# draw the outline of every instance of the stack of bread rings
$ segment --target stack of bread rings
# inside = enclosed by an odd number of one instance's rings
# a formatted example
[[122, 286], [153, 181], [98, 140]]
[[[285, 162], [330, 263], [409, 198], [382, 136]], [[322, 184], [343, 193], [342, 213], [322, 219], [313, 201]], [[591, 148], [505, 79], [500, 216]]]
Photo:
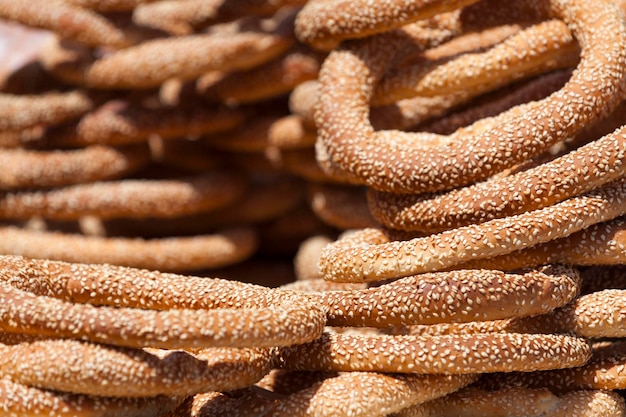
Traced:
[[31, 50], [6, 52], [29, 59], [0, 73], [0, 409], [7, 416], [153, 417], [270, 416], [529, 416], [626, 417], [626, 320], [626, 3], [615, 0], [431, 0], [57, 0], [42, 2], [0, 0], [1, 31], [35, 39]]
[[[273, 163], [267, 154], [269, 125], [288, 114], [287, 94], [298, 84], [316, 77], [325, 53], [316, 51], [294, 38], [294, 19], [303, 2], [298, 0], [272, 2], [209, 2], [89, 1], [60, 0], [39, 5], [17, 1], [0, 1], [0, 17], [9, 57], [16, 56], [16, 62], [3, 68], [0, 92], [0, 161], [3, 168], [0, 177], [0, 253], [84, 263], [103, 263], [177, 272], [223, 270], [244, 265], [254, 266], [265, 255], [281, 258], [276, 264], [286, 270], [301, 240], [319, 233], [336, 234], [309, 209], [302, 178]], [[273, 280], [273, 286], [288, 281], [292, 275], [289, 270]]]
[[[359, 214], [367, 207], [374, 222], [358, 215], [341, 217], [352, 231], [324, 247], [311, 238], [296, 259], [301, 281], [288, 287], [316, 293], [329, 308], [328, 324], [335, 327], [314, 343], [282, 349], [285, 368], [304, 371], [349, 372], [383, 372], [461, 375], [487, 374], [469, 387], [435, 401], [367, 415], [428, 416], [459, 415], [624, 415], [623, 399], [611, 391], [623, 389], [624, 352], [622, 342], [626, 308], [621, 268], [626, 256], [623, 238], [625, 137], [623, 108], [626, 55], [622, 3], [598, 1], [594, 13], [577, 1], [451, 2], [394, 2], [378, 9], [369, 2], [310, 1], [297, 16], [296, 27], [298, 38], [330, 52], [317, 80], [300, 85], [291, 95], [292, 118], [318, 138], [315, 144], [318, 161], [325, 174], [344, 184], [344, 195], [367, 191], [351, 201]], [[572, 298], [554, 308], [531, 288], [535, 274], [554, 274], [555, 269], [582, 275], [583, 294], [572, 285]], [[591, 359], [557, 370], [539, 370], [541, 345], [548, 353], [545, 357], [575, 356], [568, 341], [541, 341], [541, 337], [573, 337], [588, 344]], [[330, 379], [313, 386], [304, 396], [310, 407], [331, 402], [323, 397]], [[544, 281], [541, 286], [555, 302], [564, 286]], [[281, 403], [280, 410], [301, 410], [295, 393]], [[339, 400], [332, 412], [310, 415], [351, 415]], [[516, 372], [516, 342], [526, 362]], [[550, 310], [544, 313], [526, 311], [540, 306]], [[312, 268], [314, 258], [319, 259], [319, 271]], [[614, 42], [605, 38], [609, 25]], [[516, 299], [524, 293], [530, 300]]]

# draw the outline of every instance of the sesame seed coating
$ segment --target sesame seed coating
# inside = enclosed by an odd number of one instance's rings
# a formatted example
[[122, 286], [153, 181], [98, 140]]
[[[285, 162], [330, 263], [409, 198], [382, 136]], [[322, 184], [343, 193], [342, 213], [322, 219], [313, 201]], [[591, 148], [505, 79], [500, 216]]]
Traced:
[[[580, 296], [571, 303], [554, 311], [546, 319], [556, 322], [564, 331], [569, 331], [581, 336], [590, 338], [613, 337], [626, 337], [626, 290], [609, 289]], [[542, 320], [540, 315], [537, 320]]]
[[2, 378], [0, 382], [0, 409], [6, 417], [116, 417], [122, 415], [126, 417], [158, 417], [165, 416], [179, 404], [181, 400], [175, 397], [162, 396], [150, 398], [120, 398], [100, 397], [54, 392], [30, 387]]
[[466, 136], [457, 146], [439, 146], [424, 148], [412, 145], [419, 139], [420, 135], [394, 132], [392, 137], [379, 138], [368, 120], [368, 102], [376, 81], [382, 74], [395, 53], [393, 39], [380, 34], [366, 40], [350, 42], [333, 51], [325, 61], [319, 76], [321, 86], [316, 117], [319, 137], [327, 150], [327, 155], [317, 156], [322, 165], [327, 160], [364, 180], [373, 189], [403, 193], [413, 193], [443, 190], [478, 181], [539, 153], [551, 145], [572, 135], [581, 126], [601, 116], [615, 107], [619, 101], [619, 94], [626, 72], [626, 27], [619, 8], [607, 2], [599, 3], [594, 13], [589, 13], [585, 3], [579, 0], [547, 2], [554, 15], [564, 21], [581, 47], [581, 60], [571, 78], [559, 91], [540, 101], [527, 105], [523, 113], [479, 134]]
[[[191, 347], [243, 347], [254, 346], [263, 347], [302, 342], [316, 338], [323, 328], [325, 318], [321, 310], [311, 310], [311, 304], [294, 301], [266, 308], [241, 310], [229, 308], [215, 309], [210, 311], [181, 309], [158, 311], [124, 308], [97, 307], [86, 304], [72, 304], [58, 300], [40, 297], [1, 284], [0, 290], [2, 330], [55, 337], [68, 337], [129, 347], [151, 346], [172, 349]], [[225, 328], [224, 323], [230, 324]]]
[[22, 95], [0, 94], [0, 129], [16, 131], [41, 124], [55, 124], [78, 117], [90, 110], [93, 106], [93, 101], [84, 93], [77, 90], [65, 93], [46, 93], [38, 95]]
[[137, 23], [151, 27], [156, 27], [176, 35], [186, 35], [203, 28], [213, 23], [226, 20], [231, 20], [244, 16], [264, 16], [273, 14], [285, 6], [305, 4], [305, 0], [274, 0], [270, 1], [248, 0], [241, 1], [237, 0], [161, 0], [150, 4], [141, 5], [134, 10], [133, 19]]
[[29, 260], [8, 256], [2, 258], [4, 265], [0, 287], [0, 323], [3, 331], [44, 335], [52, 337], [69, 337], [130, 347], [150, 346], [168, 348], [203, 347], [262, 347], [306, 342], [321, 335], [325, 321], [325, 312], [302, 294], [272, 290], [247, 284], [216, 279], [188, 278], [136, 269], [101, 265], [84, 265], [50, 261]]
[[573, 391], [564, 395], [559, 403], [559, 407], [553, 411], [554, 417], [567, 417], [571, 416], [582, 417], [593, 417], [597, 416], [618, 417], [623, 417], [626, 413], [626, 408], [623, 397], [616, 393], [598, 390], [584, 390], [582, 391]]
[[328, 310], [328, 326], [359, 326], [382, 327], [397, 325], [426, 324], [492, 320], [541, 314], [569, 303], [580, 291], [580, 279], [576, 270], [568, 267], [548, 267], [538, 271], [532, 271], [521, 274], [506, 274], [500, 271], [478, 270], [469, 270], [424, 274], [406, 278], [376, 287], [363, 290], [327, 291], [320, 295], [320, 301]]
[[146, 146], [137, 146], [118, 148], [97, 145], [78, 150], [68, 151], [32, 151], [21, 149], [0, 149], [0, 165], [4, 168], [0, 172], [0, 188], [5, 189], [60, 186], [116, 178], [129, 173], [146, 164], [149, 159], [149, 153]]
[[441, 323], [430, 325], [414, 325], [406, 327], [398, 327], [393, 330], [391, 334], [406, 334], [420, 336], [459, 335], [468, 335], [480, 333], [544, 333], [557, 332], [560, 330], [555, 327], [551, 329], [540, 328], [531, 320], [514, 318], [488, 321], [480, 321], [461, 323]]
[[185, 80], [192, 79], [212, 70], [228, 71], [253, 67], [286, 51], [295, 42], [288, 28], [293, 22], [293, 16], [286, 16], [282, 22], [277, 22], [275, 31], [243, 31], [236, 34], [228, 33], [224, 34], [212, 33], [152, 40], [111, 54], [95, 61], [85, 72], [85, 83], [92, 88], [146, 88], [158, 86], [166, 80], [174, 77]]
[[181, 237], [170, 237], [149, 239], [135, 238], [87, 236], [76, 234], [57, 232], [35, 231], [13, 227], [0, 227], [0, 253], [7, 255], [18, 255], [31, 258], [48, 259], [69, 262], [118, 265], [131, 267], [174, 272], [217, 268], [236, 263], [248, 258], [254, 254], [259, 245], [257, 232], [250, 228], [244, 227], [218, 230], [210, 234]]
[[145, 106], [122, 100], [111, 100], [93, 111], [85, 115], [74, 124], [62, 125], [48, 131], [43, 139], [48, 145], [59, 146], [83, 146], [91, 144], [100, 144], [119, 145], [140, 142], [146, 142], [151, 135], [157, 135], [165, 139], [226, 131], [240, 124], [244, 118], [243, 113], [236, 109], [228, 109], [222, 106], [208, 105], [197, 102], [176, 107], [166, 106]]
[[359, 37], [363, 37], [393, 29], [415, 21], [429, 18], [443, 12], [450, 11], [475, 2], [477, 0], [453, 0], [449, 1], [429, 0], [412, 1], [396, 0], [358, 1], [334, 0], [314, 0], [306, 3], [296, 18], [295, 30], [297, 37], [302, 42], [310, 44], [319, 49], [330, 49], [342, 40]]
[[590, 192], [541, 209], [483, 223], [442, 232], [437, 234], [405, 241], [389, 241], [382, 232], [375, 229], [364, 229], [365, 243], [348, 239], [340, 240], [328, 246], [321, 252], [320, 267], [325, 279], [344, 282], [374, 281], [445, 269], [469, 260], [486, 258], [511, 252], [572, 234], [591, 225], [612, 219], [624, 214], [626, 207], [624, 199], [626, 182], [620, 179]]
[[[55, 41], [40, 58], [21, 38], [4, 54], [6, 36], [0, 24], [0, 85], [0, 252], [0, 415], [173, 417], [354, 416], [626, 416], [623, 399], [604, 390], [626, 390], [625, 364], [626, 224], [626, 0], [179, 0], [54, 0], [39, 9], [16, 3], [15, 13], [29, 25], [53, 28]], [[306, 243], [292, 265], [290, 259], [300, 242], [312, 235], [329, 236]], [[81, 31], [97, 40], [77, 41], [80, 26], [93, 17], [94, 27]], [[13, 50], [23, 47], [21, 66], [12, 66]], [[110, 42], [110, 33], [119, 34], [121, 43]], [[201, 276], [175, 275], [193, 269]]]
[[510, 176], [498, 177], [479, 183], [442, 194], [428, 195], [397, 195], [389, 193], [371, 192], [369, 200], [371, 211], [383, 225], [395, 229], [424, 231], [430, 233], [487, 221], [491, 219], [504, 217], [549, 206], [575, 195], [583, 193], [623, 176], [626, 168], [626, 127], [553, 160]]
[[626, 221], [622, 216], [613, 220], [597, 224], [584, 229], [569, 236], [551, 241], [507, 254], [479, 260], [466, 262], [455, 266], [455, 268], [481, 268], [505, 270], [511, 270], [553, 263], [564, 263], [576, 265], [609, 265], [622, 264], [626, 262]]
[[393, 417], [440, 417], [444, 416], [471, 417], [513, 417], [522, 415], [527, 416], [541, 416], [546, 415], [559, 404], [559, 398], [546, 389], [533, 389], [518, 387], [506, 387], [491, 391], [484, 390], [472, 385], [449, 395], [420, 405], [409, 407], [393, 415]]
[[292, 371], [275, 368], [255, 384], [255, 387], [259, 387], [263, 389], [277, 394], [288, 395], [296, 393], [328, 378], [339, 376], [337, 372], [320, 372]]
[[4, 377], [29, 386], [79, 394], [114, 397], [150, 397], [159, 395], [184, 396], [210, 391], [227, 391], [247, 387], [271, 371], [273, 354], [270, 349], [209, 348], [193, 354], [182, 351], [168, 351], [150, 352], [142, 349], [124, 348], [93, 344], [72, 340], [56, 340], [50, 339], [8, 346], [0, 345], [0, 374]]
[[37, 260], [24, 258], [17, 256], [1, 256], [0, 261], [0, 276], [2, 281], [19, 289], [39, 295], [52, 297], [71, 302], [118, 307], [135, 307], [148, 309], [165, 310], [180, 308], [195, 309], [268, 307], [273, 303], [295, 296], [294, 292], [274, 291], [267, 288], [250, 284], [216, 278], [206, 278], [181, 275], [119, 266], [80, 264], [46, 260]]
[[5, 19], [21, 23], [30, 26], [49, 30], [58, 34], [63, 38], [76, 40], [91, 47], [100, 46], [124, 47], [132, 44], [132, 39], [123, 31], [118, 28], [104, 17], [90, 10], [81, 8], [61, 0], [52, 0], [44, 2], [25, 2], [18, 0], [1, 0], [0, 5], [0, 16]]
[[308, 293], [335, 291], [358, 290], [366, 289], [367, 285], [364, 283], [339, 283], [330, 281], [326, 281], [320, 278], [309, 278], [305, 279], [301, 279], [284, 285], [279, 288], [292, 291], [300, 291]]
[[471, 106], [444, 116], [438, 119], [425, 122], [418, 127], [419, 130], [441, 134], [450, 134], [481, 119], [495, 116], [511, 108], [527, 102], [540, 100], [562, 87], [565, 82], [571, 77], [571, 69], [553, 71], [539, 76], [525, 82], [521, 85], [516, 87], [507, 86], [495, 92], [495, 97], [491, 100], [484, 102], [478, 102]]
[[564, 306], [556, 309], [549, 313], [531, 317], [510, 319], [510, 321], [490, 322], [483, 326], [479, 322], [470, 327], [470, 332], [492, 331], [546, 333], [567, 333], [589, 338], [624, 338], [625, 331], [624, 321], [626, 317], [625, 296], [626, 290], [614, 289], [608, 289], [583, 295]]
[[273, 400], [263, 391], [253, 386], [253, 387], [233, 392], [211, 392], [195, 395], [187, 400], [174, 412], [166, 417], [216, 417], [225, 416], [238, 417], [261, 416], [272, 406]]
[[297, 45], [286, 53], [264, 64], [245, 71], [232, 72], [225, 76], [221, 80], [207, 88], [200, 91], [199, 95], [216, 99], [223, 102], [232, 103], [251, 103], [275, 97], [288, 93], [298, 84], [316, 78], [324, 56], [299, 45]]
[[294, 370], [350, 371], [363, 371], [438, 374], [460, 374], [494, 372], [527, 371], [564, 368], [583, 365], [591, 356], [591, 348], [584, 339], [565, 335], [498, 333], [486, 333], [465, 335], [419, 336], [402, 335], [398, 336], [377, 335], [373, 336], [363, 336], [325, 333], [322, 337], [306, 344], [280, 348], [281, 367]]
[[445, 60], [439, 59], [432, 60], [426, 59], [416, 65], [401, 68], [393, 71], [392, 75], [384, 76], [379, 82], [372, 94], [371, 102], [372, 106], [392, 103], [399, 100], [416, 96], [435, 96], [452, 94], [462, 89], [466, 95], [473, 96], [509, 84], [517, 80], [544, 73], [555, 69], [574, 66], [578, 63], [579, 55], [578, 48], [565, 24], [559, 20], [551, 20], [533, 25], [514, 34], [484, 51], [462, 54]]
[[[370, 118], [372, 125], [378, 132], [381, 137], [388, 137], [392, 138], [399, 132], [386, 129], [409, 129], [432, 118], [444, 115], [452, 108], [461, 105], [471, 99], [471, 95], [466, 94], [464, 90], [459, 90], [456, 92], [448, 95], [427, 97], [422, 96], [418, 96], [401, 100], [392, 104], [372, 108]], [[420, 132], [420, 140], [415, 143], [416, 146], [433, 146], [446, 144], [451, 142], [450, 138], [439, 134], [427, 132]]]
[[622, 340], [597, 343], [593, 345], [592, 356], [590, 360], [582, 366], [566, 369], [545, 371], [529, 373], [510, 373], [498, 375], [489, 381], [484, 382], [489, 386], [505, 386], [509, 385], [529, 387], [545, 387], [554, 392], [565, 392], [577, 389], [590, 389], [613, 390], [624, 389], [626, 385], [626, 341]]
[[245, 190], [246, 180], [239, 173], [223, 170], [201, 174], [190, 178], [158, 180], [139, 180], [125, 179], [116, 181], [89, 183], [42, 191], [18, 191], [6, 192], [0, 195], [0, 218], [27, 219], [33, 216], [56, 219], [75, 219], [87, 215], [94, 215], [103, 219], [125, 217], [140, 218], [145, 217], [160, 218], [175, 217], [223, 207], [239, 198]]
[[[558, 397], [556, 403], [551, 405], [544, 413], [530, 414], [530, 409], [522, 415], [531, 416], [580, 417], [623, 417], [626, 413], [626, 409], [623, 398], [618, 393], [600, 390], [574, 390]], [[415, 407], [392, 417], [428, 417], [443, 416], [437, 411], [452, 408], [445, 405], [441, 406], [437, 404], [432, 408], [427, 403], [423, 408]], [[475, 414], [469, 409], [465, 408], [463, 403], [461, 410], [456, 409], [454, 413], [460, 413], [462, 409], [465, 413], [453, 415], [462, 415], [466, 417], [481, 416], [514, 417], [518, 416], [523, 407], [519, 407], [515, 410], [508, 407], [503, 408], [509, 413], [504, 413], [503, 410], [483, 410], [479, 408], [474, 410], [487, 411], [483, 414]], [[520, 388], [503, 388], [498, 387], [498, 391], [486, 391], [485, 396], [498, 398], [501, 391], [505, 398], [508, 393], [531, 391], [539, 391]], [[471, 401], [466, 404], [471, 406]], [[519, 401], [524, 399], [516, 399]]]
[[341, 374], [333, 378], [329, 378], [288, 397], [284, 400], [279, 402], [268, 414], [276, 417], [314, 416], [319, 417], [331, 416], [335, 417], [346, 416], [356, 416], [381, 417], [410, 405], [431, 400], [459, 389], [475, 380], [475, 375], [456, 375], [452, 376], [436, 375], [395, 375], [391, 374], [350, 372]]

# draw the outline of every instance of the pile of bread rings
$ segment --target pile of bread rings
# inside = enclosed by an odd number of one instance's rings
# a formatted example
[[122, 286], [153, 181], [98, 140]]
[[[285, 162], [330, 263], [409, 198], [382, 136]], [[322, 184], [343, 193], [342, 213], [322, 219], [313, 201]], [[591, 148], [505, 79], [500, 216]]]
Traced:
[[[46, 30], [30, 64], [4, 70], [0, 92], [0, 220], [0, 409], [7, 416], [149, 416], [172, 417], [250, 416], [626, 416], [626, 403], [618, 391], [626, 389], [626, 119], [626, 4], [613, 0], [527, 0], [390, 0], [276, 0], [57, 0], [38, 3], [0, 0], [0, 16], [17, 32], [27, 27]], [[287, 256], [294, 279], [258, 276], [249, 259], [263, 253]]]
[[[324, 55], [296, 41], [293, 28], [298, 1], [235, 5], [205, 4], [205, 22], [183, 34], [157, 15], [170, 2], [114, 1], [89, 3], [57, 1], [41, 5], [9, 1], [0, 3], [0, 17], [8, 21], [4, 27], [10, 55], [26, 56], [23, 63], [5, 70], [2, 79], [2, 133], [0, 195], [0, 253], [84, 263], [105, 263], [176, 272], [217, 270], [244, 264], [261, 252], [285, 258], [292, 256], [302, 240], [314, 234], [336, 232], [312, 213], [304, 188], [307, 180], [292, 174], [269, 156], [268, 129], [275, 120], [288, 114], [286, 94], [298, 83], [316, 77]], [[33, 36], [32, 45], [20, 45], [15, 38]], [[294, 274], [283, 274], [273, 285], [286, 281]], [[40, 30], [34, 35], [23, 27]]]

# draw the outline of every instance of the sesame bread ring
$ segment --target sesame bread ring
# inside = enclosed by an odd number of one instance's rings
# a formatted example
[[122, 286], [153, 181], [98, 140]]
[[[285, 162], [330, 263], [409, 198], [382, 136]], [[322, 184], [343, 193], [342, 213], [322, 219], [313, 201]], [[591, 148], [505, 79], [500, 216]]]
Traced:
[[0, 407], [6, 417], [47, 417], [51, 416], [64, 417], [116, 417], [122, 415], [126, 417], [164, 417], [181, 402], [180, 398], [164, 396], [143, 398], [115, 398], [90, 396], [62, 393], [29, 387], [3, 378], [0, 382]]
[[383, 335], [365, 336], [325, 333], [322, 337], [306, 344], [281, 348], [280, 353], [281, 366], [286, 369], [296, 370], [333, 371], [362, 371], [433, 374], [459, 374], [542, 370], [563, 368], [583, 365], [591, 357], [591, 348], [583, 338], [564, 335], [499, 333], [486, 333], [466, 335], [418, 336], [393, 336]]
[[234, 348], [209, 348], [192, 354], [184, 351], [148, 351], [136, 348], [123, 348], [89, 343], [68, 339], [48, 339], [10, 346], [0, 345], [0, 371], [4, 377], [23, 384], [34, 387], [78, 394], [113, 397], [151, 397], [161, 395], [182, 397], [209, 391], [229, 391], [247, 387], [260, 379], [271, 370], [273, 357], [270, 349]]

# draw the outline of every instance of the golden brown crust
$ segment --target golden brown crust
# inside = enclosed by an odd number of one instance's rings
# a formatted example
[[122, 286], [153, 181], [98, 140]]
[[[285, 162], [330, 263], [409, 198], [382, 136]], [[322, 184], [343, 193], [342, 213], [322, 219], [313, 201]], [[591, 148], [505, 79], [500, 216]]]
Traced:
[[251, 69], [229, 73], [220, 80], [199, 92], [201, 96], [217, 99], [222, 102], [235, 103], [252, 103], [280, 96], [290, 92], [296, 86], [303, 82], [316, 78], [324, 56], [304, 48], [300, 46], [292, 49], [285, 54], [269, 62]]
[[609, 289], [584, 295], [576, 299], [571, 303], [544, 317], [540, 316], [536, 319], [541, 323], [544, 320], [554, 323], [563, 331], [572, 332], [583, 337], [592, 338], [617, 337], [617, 338], [626, 337], [626, 317], [623, 313], [626, 309], [626, 290]]
[[364, 188], [345, 185], [317, 184], [310, 184], [308, 192], [311, 207], [318, 217], [327, 224], [341, 230], [366, 228], [367, 227], [376, 227], [378, 224], [377, 220], [372, 216], [368, 207]]
[[564, 392], [582, 389], [615, 390], [624, 389], [626, 385], [626, 340], [611, 341], [593, 345], [592, 358], [582, 366], [573, 368], [530, 373], [513, 373], [501, 374], [492, 379], [484, 379], [483, 384], [489, 387], [498, 385], [503, 386], [519, 386], [535, 388], [540, 387], [547, 388], [554, 392]]
[[468, 126], [481, 119], [495, 116], [520, 104], [543, 99], [560, 88], [571, 77], [571, 69], [553, 71], [524, 82], [520, 85], [507, 86], [491, 94], [491, 99], [487, 100], [483, 99], [468, 106], [459, 111], [449, 114], [437, 119], [420, 124], [416, 129], [441, 134], [450, 134], [464, 126]]
[[146, 164], [149, 159], [149, 153], [147, 147], [141, 146], [135, 146], [123, 148], [114, 148], [103, 146], [92, 146], [80, 150], [72, 151], [31, 151], [20, 149], [0, 149], [0, 164], [3, 168], [0, 174], [0, 189], [31, 188], [36, 187], [41, 188], [68, 185], [117, 178], [129, 173]]
[[39, 95], [20, 95], [0, 94], [0, 130], [17, 131], [38, 125], [52, 125], [81, 116], [93, 107], [94, 103], [85, 93], [78, 91], [74, 91], [66, 93], [46, 93]]
[[0, 379], [0, 402], [6, 417], [44, 417], [52, 415], [62, 417], [114, 417], [122, 415], [129, 417], [164, 417], [182, 401], [178, 398], [161, 396], [154, 398], [117, 398], [99, 397], [61, 393], [34, 388], [13, 382], [7, 379]]
[[514, 34], [483, 52], [466, 53], [448, 58], [426, 59], [416, 65], [401, 68], [393, 71], [392, 75], [383, 77], [374, 90], [371, 100], [373, 106], [387, 104], [406, 98], [416, 96], [436, 96], [452, 94], [461, 89], [470, 97], [504, 86], [518, 80], [541, 74], [552, 70], [577, 65], [579, 58], [579, 50], [565, 24], [559, 20], [551, 20], [528, 27]]
[[312, 182], [346, 184], [355, 184], [354, 177], [344, 171], [337, 171], [331, 172], [327, 170], [322, 170], [316, 160], [316, 154], [315, 150], [311, 148], [293, 149], [280, 149], [275, 147], [271, 147], [266, 154], [271, 161], [273, 166], [292, 174]]
[[70, 3], [84, 8], [102, 12], [125, 11], [130, 11], [142, 4], [148, 3], [155, 0], [64, 0]]
[[[4, 256], [0, 288], [2, 327], [4, 331], [58, 337], [68, 337], [129, 347], [153, 346], [171, 349], [197, 347], [266, 347], [305, 342], [319, 337], [325, 323], [325, 312], [302, 294], [272, 290], [254, 285], [215, 279], [192, 278], [108, 265], [84, 265]], [[92, 283], [100, 283], [93, 290]]]
[[410, 405], [434, 399], [456, 390], [470, 383], [475, 379], [475, 375], [457, 375], [453, 376], [433, 375], [393, 375], [393, 374], [350, 372], [326, 379], [308, 388], [291, 395], [276, 404], [270, 411], [270, 415], [278, 417], [314, 416], [321, 417], [331, 416], [335, 417], [356, 415], [383, 416], [406, 407]]
[[87, 215], [95, 215], [102, 219], [123, 217], [140, 218], [164, 218], [173, 217], [221, 208], [237, 200], [246, 189], [246, 179], [236, 172], [222, 170], [207, 173], [188, 178], [165, 180], [135, 180], [127, 179], [114, 181], [75, 185], [44, 191], [17, 191], [4, 193], [0, 199], [0, 218], [27, 219], [33, 216], [55, 219], [75, 219]]
[[446, 269], [470, 260], [488, 258], [564, 237], [595, 224], [622, 216], [626, 207], [624, 201], [626, 181], [619, 180], [592, 191], [545, 208], [501, 219], [496, 219], [477, 225], [472, 225], [406, 241], [391, 241], [378, 229], [364, 229], [363, 244], [356, 244], [350, 239], [339, 240], [325, 248], [321, 256], [320, 267], [326, 279], [344, 282], [372, 281]]
[[85, 83], [92, 88], [106, 89], [111, 88], [147, 88], [157, 86], [171, 78], [177, 78], [185, 80], [192, 79], [212, 70], [229, 71], [254, 67], [286, 51], [294, 43], [288, 29], [291, 17], [287, 16], [281, 22], [277, 22], [277, 29], [273, 31], [243, 31], [237, 34], [227, 33], [212, 33], [153, 40], [116, 52], [97, 60], [85, 72]]
[[4, 377], [29, 386], [78, 394], [115, 397], [151, 397], [161, 395], [182, 397], [208, 391], [228, 391], [247, 387], [268, 373], [272, 366], [272, 354], [270, 349], [232, 348], [209, 348], [193, 354], [182, 351], [148, 351], [136, 348], [121, 348], [69, 340], [54, 340], [50, 339], [23, 343], [11, 346], [0, 345], [0, 368]]
[[600, 415], [610, 417], [621, 417], [626, 415], [626, 408], [623, 397], [614, 392], [587, 390], [589, 391], [575, 391], [566, 394], [562, 397], [558, 408], [552, 412], [555, 417], [567, 417], [571, 416], [590, 417], [594, 417]]
[[322, 248], [333, 241], [329, 237], [322, 235], [317, 235], [307, 239], [300, 244], [297, 252], [294, 257], [293, 263], [297, 280], [301, 281], [316, 280], [321, 280], [321, 276], [318, 267], [319, 258]]
[[330, 49], [343, 40], [353, 38], [360, 38], [397, 28], [410, 23], [432, 17], [440, 13], [456, 9], [475, 2], [475, 0], [464, 0], [442, 1], [434, 0], [377, 2], [334, 0], [316, 0], [308, 2], [298, 15], [296, 22], [295, 30], [299, 40], [320, 49]]
[[319, 84], [317, 80], [311, 80], [302, 83], [294, 88], [289, 98], [289, 109], [292, 114], [298, 116], [302, 119], [303, 124], [311, 128], [315, 128], [314, 115], [314, 110]]
[[269, 144], [268, 136], [270, 127], [277, 117], [272, 115], [270, 116], [262, 116], [250, 119], [243, 123], [236, 129], [216, 134], [208, 135], [203, 138], [203, 142], [210, 148], [230, 152], [247, 153], [264, 152]]
[[61, 126], [57, 129], [50, 129], [43, 140], [50, 146], [83, 146], [91, 144], [102, 144], [117, 145], [140, 142], [146, 142], [151, 135], [157, 135], [162, 138], [174, 138], [226, 131], [240, 124], [244, 119], [244, 113], [239, 110], [193, 102], [176, 107], [160, 106], [154, 107], [139, 105], [123, 100], [112, 100], [82, 117], [77, 123]]
[[396, 229], [433, 233], [535, 210], [552, 205], [573, 196], [587, 192], [623, 176], [626, 171], [626, 128], [622, 128], [611, 134], [553, 160], [510, 176], [498, 177], [442, 194], [396, 195], [391, 193], [371, 192], [368, 201], [373, 214], [385, 226]]
[[152, 239], [87, 236], [57, 232], [34, 231], [10, 227], [1, 227], [0, 232], [0, 253], [7, 255], [18, 255], [33, 258], [82, 263], [107, 264], [156, 270], [177, 272], [219, 268], [240, 262], [252, 256], [258, 248], [258, 237], [256, 232], [249, 228], [222, 229], [209, 234], [184, 237], [175, 237]]
[[564, 263], [576, 265], [617, 265], [626, 263], [626, 221], [622, 216], [613, 220], [593, 225], [567, 237], [557, 239], [525, 249], [515, 251], [507, 254], [479, 260], [466, 262], [455, 266], [454, 268], [480, 268], [508, 270], [531, 267], [552, 263]]
[[392, 417], [424, 417], [447, 416], [453, 415], [467, 417], [512, 417], [521, 415], [530, 416], [541, 416], [546, 415], [559, 405], [559, 398], [546, 389], [532, 389], [517, 387], [507, 387], [492, 391], [483, 390], [475, 386], [471, 386], [441, 398], [422, 404], [404, 409], [397, 413]]
[[90, 10], [81, 8], [61, 0], [51, 0], [43, 3], [23, 2], [19, 0], [1, 0], [0, 5], [0, 15], [5, 19], [21, 23], [33, 27], [49, 30], [56, 33], [63, 38], [76, 40], [91, 47], [99, 46], [126, 47], [134, 42], [127, 34], [118, 28], [104, 17]]
[[163, 0], [138, 7], [133, 16], [134, 21], [140, 24], [161, 29], [178, 36], [187, 35], [217, 22], [231, 20], [246, 16], [267, 16], [275, 13], [285, 6], [295, 6], [303, 4], [306, 0], [278, 0], [270, 1], [248, 0], [178, 0], [170, 1]]
[[570, 336], [555, 335], [499, 333], [487, 333], [467, 335], [417, 336], [389, 336], [385, 335], [369, 336], [324, 333], [320, 339], [302, 345], [280, 348], [282, 368], [294, 370], [337, 371], [364, 371], [431, 374], [466, 374], [473, 373], [523, 371], [556, 369], [583, 365], [591, 355], [591, 348], [584, 339]]
[[500, 271], [470, 270], [423, 274], [398, 280], [394, 282], [363, 290], [341, 291], [325, 291], [319, 297], [321, 302], [328, 310], [328, 324], [332, 326], [368, 326], [382, 328], [389, 326], [494, 320], [535, 315], [545, 313], [569, 303], [580, 291], [580, 279], [577, 271], [571, 268], [557, 266], [519, 274], [506, 274]]
[[[491, 128], [466, 137], [456, 146], [438, 146], [425, 148], [412, 146], [420, 135], [397, 132], [384, 138], [374, 132], [368, 120], [368, 101], [376, 80], [380, 77], [395, 53], [392, 46], [402, 49], [402, 45], [389, 35], [378, 35], [367, 40], [351, 42], [332, 52], [325, 61], [320, 74], [319, 108], [316, 117], [319, 137], [326, 149], [325, 153], [318, 152], [318, 160], [322, 165], [333, 164], [361, 178], [370, 186], [380, 190], [409, 193], [443, 190], [475, 182], [540, 153], [553, 144], [566, 138], [577, 131], [578, 127], [600, 117], [615, 107], [619, 101], [625, 70], [626, 30], [620, 11], [610, 3], [602, 3], [602, 13], [585, 13], [586, 6], [576, 0], [556, 1], [548, 3], [556, 17], [563, 19], [581, 46], [581, 60], [573, 76], [564, 87], [547, 99], [527, 105], [521, 114]], [[544, 114], [569, 115], [563, 118], [551, 117], [548, 124]], [[614, 56], [609, 60], [616, 65], [610, 70], [606, 64], [608, 55]], [[606, 35], [608, 27], [612, 27], [610, 40]]]
[[276, 120], [270, 127], [268, 131], [268, 141], [270, 145], [282, 149], [293, 149], [313, 147], [317, 139], [316, 131], [305, 123], [301, 117], [297, 115], [290, 115]]
[[271, 396], [268, 396], [266, 391], [251, 387], [251, 388], [230, 392], [223, 393], [217, 392], [210, 392], [196, 395], [185, 402], [173, 413], [166, 417], [218, 417], [222, 416], [241, 417], [258, 416], [262, 415], [272, 406], [275, 401]]

